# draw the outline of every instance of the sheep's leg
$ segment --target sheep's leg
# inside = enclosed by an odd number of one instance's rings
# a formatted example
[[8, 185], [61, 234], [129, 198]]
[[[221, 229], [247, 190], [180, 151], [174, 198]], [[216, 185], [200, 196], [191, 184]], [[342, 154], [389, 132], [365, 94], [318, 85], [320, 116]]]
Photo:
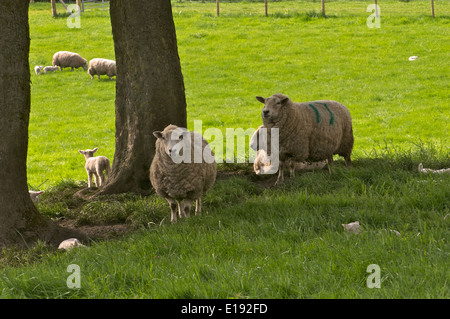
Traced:
[[103, 186], [105, 182], [105, 177], [103, 171], [99, 170], [97, 173], [97, 174], [99, 177], [99, 187]]
[[185, 217], [184, 216], [184, 209], [182, 201], [177, 201], [178, 205], [178, 214], [179, 218]]
[[284, 163], [280, 161], [279, 170], [279, 172], [277, 180], [275, 184], [275, 186], [277, 186], [283, 184], [284, 180]]
[[88, 188], [91, 188], [92, 186], [93, 173], [91, 172], [87, 172], [88, 176]]
[[185, 200], [184, 202], [184, 206], [183, 208], [184, 212], [184, 216], [187, 217], [191, 216], [190, 215], [191, 205], [192, 201], [190, 200]]
[[96, 171], [94, 174], [95, 180], [95, 184], [97, 188], [100, 186], [101, 181], [98, 173]]
[[295, 164], [294, 160], [291, 159], [289, 162], [290, 176], [291, 178], [295, 177]]
[[195, 215], [198, 216], [196, 215], [200, 216], [201, 214], [201, 198], [200, 198], [196, 200], [196, 206]]
[[98, 79], [99, 81], [100, 79], [100, 75], [97, 75]]
[[177, 222], [177, 205], [176, 201], [170, 198], [166, 198], [170, 206], [171, 210], [171, 222], [173, 223]]
[[344, 157], [345, 161], [346, 167], [352, 167], [351, 159], [350, 156], [346, 156]]

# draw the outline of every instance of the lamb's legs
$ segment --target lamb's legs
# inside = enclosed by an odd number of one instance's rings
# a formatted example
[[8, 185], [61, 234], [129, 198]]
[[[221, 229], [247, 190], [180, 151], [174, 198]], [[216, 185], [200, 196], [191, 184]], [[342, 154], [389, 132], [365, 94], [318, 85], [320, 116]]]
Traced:
[[171, 222], [173, 223], [177, 222], [177, 205], [176, 201], [170, 198], [166, 198], [170, 206], [171, 210]]
[[92, 172], [88, 172], [88, 188], [91, 188], [92, 186], [93, 173]]
[[196, 200], [196, 206], [195, 215], [198, 216], [196, 215], [200, 216], [201, 214], [201, 198], [200, 198]]
[[184, 215], [185, 217], [189, 217], [190, 215], [191, 203], [193, 202], [190, 200], [185, 200], [184, 203], [183, 212], [184, 210]]
[[277, 180], [275, 184], [275, 186], [279, 186], [279, 185], [283, 184], [284, 180], [284, 163], [280, 161], [279, 168], [279, 172]]

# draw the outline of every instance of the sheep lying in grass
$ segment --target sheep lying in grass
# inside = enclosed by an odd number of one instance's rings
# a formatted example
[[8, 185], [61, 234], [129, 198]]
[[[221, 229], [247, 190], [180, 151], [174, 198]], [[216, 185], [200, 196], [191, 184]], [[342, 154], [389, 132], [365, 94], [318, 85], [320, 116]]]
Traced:
[[440, 174], [450, 174], [450, 168], [439, 169], [437, 170], [432, 169], [428, 168], [423, 168], [423, 164], [421, 162], [418, 166], [418, 171], [421, 173], [425, 173], [425, 174], [429, 173]]
[[351, 156], [354, 140], [352, 128], [352, 122], [349, 110], [343, 105], [335, 101], [318, 101], [302, 103], [294, 103], [284, 94], [276, 94], [268, 98], [256, 97], [264, 106], [261, 117], [265, 128], [279, 128], [279, 172], [276, 185], [282, 184], [284, 177], [284, 167], [289, 166], [291, 175], [295, 172], [294, 163], [303, 162], [317, 162], [327, 160], [330, 165], [333, 161], [333, 153], [343, 156], [347, 166], [351, 166]]
[[214, 155], [207, 141], [199, 134], [173, 125], [169, 125], [162, 131], [156, 131], [153, 133], [156, 138], [156, 152], [150, 168], [150, 180], [157, 194], [165, 199], [169, 202], [171, 210], [171, 222], [177, 222], [177, 206], [180, 218], [190, 216], [191, 202], [196, 200], [196, 215], [201, 213], [201, 198], [214, 184], [216, 177], [216, 163]]
[[[95, 183], [96, 187], [100, 187], [104, 185], [108, 176], [110, 172], [111, 167], [110, 166], [110, 162], [108, 158], [104, 156], [100, 156], [94, 157], [93, 155], [98, 149], [97, 147], [91, 150], [90, 149], [84, 150], [79, 150], [79, 153], [84, 155], [86, 160], [85, 168], [88, 175], [88, 187], [91, 188], [92, 186], [92, 180], [93, 174], [95, 177]], [[106, 179], [103, 173], [104, 170], [106, 174]]]
[[99, 81], [100, 79], [100, 75], [107, 75], [111, 81], [113, 78], [113, 76], [116, 76], [116, 62], [112, 60], [104, 59], [100, 58], [91, 59], [89, 63], [88, 74], [91, 75], [91, 80], [93, 80], [95, 74], [96, 76], [97, 74]]
[[[270, 149], [270, 131], [271, 130], [267, 129], [266, 134], [261, 134], [261, 129], [265, 128], [262, 124], [255, 132], [251, 138], [250, 143], [250, 147], [257, 152], [253, 167], [255, 172], [257, 175], [268, 174], [273, 174], [277, 172], [278, 168], [277, 166], [272, 164], [271, 157], [267, 153], [267, 149]], [[291, 170], [291, 176], [295, 175], [295, 171], [306, 171], [319, 170], [323, 168], [327, 164], [327, 160], [316, 162], [311, 163], [303, 162], [295, 162], [289, 165]]]
[[42, 70], [44, 67], [45, 66], [36, 65], [34, 69], [36, 75], [40, 75]]
[[59, 67], [57, 66], [46, 66], [43, 68], [44, 74], [48, 74], [46, 73], [48, 72], [52, 73], [59, 70]]
[[29, 193], [32, 201], [37, 204], [38, 202], [39, 204], [39, 197], [37, 197], [45, 192], [46, 191], [40, 190], [42, 191], [35, 191], [29, 190]]
[[59, 51], [54, 54], [52, 61], [52, 65], [55, 66], [59, 66], [62, 72], [62, 70], [67, 67], [70, 67], [72, 71], [76, 68], [82, 67], [85, 70], [89, 69], [88, 68], [88, 64], [87, 60], [82, 57], [77, 53], [75, 53], [67, 51]]

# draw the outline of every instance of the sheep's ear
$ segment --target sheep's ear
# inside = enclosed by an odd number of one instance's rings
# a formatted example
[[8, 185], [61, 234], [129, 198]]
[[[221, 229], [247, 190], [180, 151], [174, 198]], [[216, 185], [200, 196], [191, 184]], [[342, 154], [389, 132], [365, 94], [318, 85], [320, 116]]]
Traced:
[[266, 99], [260, 96], [256, 96], [256, 99], [260, 102], [264, 104]]
[[280, 101], [283, 106], [289, 99], [290, 98], [286, 96], [284, 97], [280, 100]]
[[98, 150], [98, 147], [97, 147], [92, 150], [94, 153]]
[[79, 150], [79, 153], [84, 155], [85, 153], [83, 150]]
[[154, 134], [153, 135], [158, 139], [163, 137], [162, 132], [160, 131], [156, 131], [152, 133]]

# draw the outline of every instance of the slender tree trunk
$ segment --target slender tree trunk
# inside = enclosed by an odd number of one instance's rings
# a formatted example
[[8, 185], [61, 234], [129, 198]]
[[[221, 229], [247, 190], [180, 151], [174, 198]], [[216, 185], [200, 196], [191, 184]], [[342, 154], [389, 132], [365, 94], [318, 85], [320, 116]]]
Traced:
[[[29, 244], [39, 239], [57, 245], [61, 240], [73, 237], [75, 233], [56, 226], [52, 221], [40, 215], [30, 198], [28, 191], [26, 163], [28, 142], [28, 130], [30, 107], [30, 88], [29, 49], [30, 39], [29, 35], [28, 14], [29, 0], [1, 0], [0, 5], [0, 63], [0, 200], [0, 247], [17, 244], [18, 245]], [[76, 234], [79, 239], [85, 238]]]
[[117, 69], [116, 90], [116, 136], [114, 160], [111, 173], [106, 185], [97, 195], [130, 192], [145, 194], [151, 192], [151, 184], [149, 178], [149, 168], [155, 153], [155, 138], [152, 133], [157, 130], [163, 130], [168, 124], [173, 124], [183, 127], [187, 127], [186, 112], [186, 105], [184, 85], [178, 53], [171, 3], [167, 0], [155, 0], [144, 2], [137, 0], [129, 0], [125, 1], [111, 0], [110, 5], [110, 11]]
[[431, 12], [433, 19], [435, 17], [434, 4], [434, 0], [431, 0]]
[[52, 16], [55, 17], [57, 16], [56, 4], [56, 0], [51, 0]]
[[321, 2], [322, 6], [321, 10], [322, 8], [322, 15], [325, 16], [326, 15], [325, 10], [325, 0], [322, 0]]

